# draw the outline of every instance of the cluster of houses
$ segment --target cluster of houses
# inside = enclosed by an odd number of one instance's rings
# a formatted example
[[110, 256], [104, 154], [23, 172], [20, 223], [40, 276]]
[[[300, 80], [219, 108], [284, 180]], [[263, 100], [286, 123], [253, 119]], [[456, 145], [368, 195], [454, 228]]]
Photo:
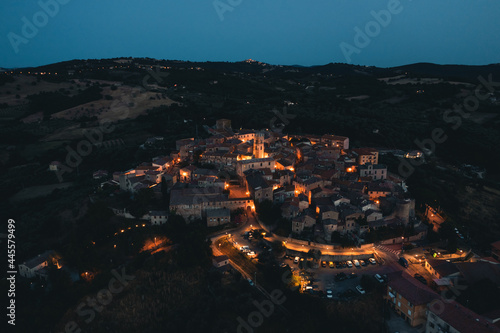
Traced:
[[[349, 148], [349, 137], [333, 135], [287, 135], [269, 130], [232, 129], [230, 119], [219, 119], [213, 128], [205, 127], [211, 135], [208, 139], [187, 138], [177, 141], [175, 155], [170, 157], [169, 162], [184, 161], [184, 167], [147, 171], [167, 174], [170, 182], [170, 210], [174, 210], [188, 220], [207, 218], [207, 224], [214, 225], [225, 223], [225, 212], [240, 208], [251, 212], [258, 201], [269, 200], [280, 205], [283, 217], [290, 219], [293, 233], [298, 235], [304, 233], [330, 241], [332, 233], [361, 235], [372, 228], [393, 225], [406, 225], [414, 219], [414, 200], [409, 197], [403, 179], [388, 173], [386, 166], [378, 163], [379, 152], [372, 148]], [[130, 171], [125, 174], [127, 187], [132, 190], [135, 184], [151, 180], [147, 175], [137, 178], [141, 173]]]
[[[390, 306], [396, 313], [413, 327], [424, 327], [426, 333], [439, 333], [443, 332], [458, 333], [500, 332], [500, 303], [485, 305], [480, 315], [458, 302], [457, 298], [469, 288], [476, 286], [474, 292], [479, 300], [488, 298], [488, 294], [496, 291], [489, 289], [490, 288], [500, 289], [500, 262], [493, 257], [479, 258], [474, 257], [467, 262], [442, 259], [425, 259], [425, 267], [431, 275], [433, 288], [423, 284], [405, 271], [394, 272], [387, 275], [387, 289], [385, 298]], [[492, 244], [492, 252], [500, 245], [500, 241]], [[477, 288], [478, 285], [488, 285], [489, 288]]]
[[[176, 141], [176, 150], [167, 156], [160, 156], [124, 172], [115, 172], [107, 183], [118, 186], [125, 191], [134, 192], [149, 187], [160, 197], [162, 186], [158, 186], [163, 180], [170, 196], [170, 210], [182, 215], [186, 220], [205, 219], [208, 226], [216, 226], [230, 222], [231, 212], [240, 209], [244, 211], [254, 211], [256, 202], [268, 200], [281, 206], [282, 216], [290, 220], [293, 234], [303, 234], [329, 242], [333, 232], [359, 236], [366, 232], [384, 226], [412, 224], [415, 214], [415, 202], [409, 196], [403, 179], [389, 173], [386, 166], [378, 163], [379, 151], [373, 148], [350, 148], [348, 137], [333, 135], [287, 135], [269, 130], [232, 129], [230, 119], [219, 119], [214, 127], [204, 127], [210, 135], [207, 139], [186, 138]], [[155, 224], [164, 223], [167, 212], [160, 218], [155, 218]], [[102, 170], [93, 177], [102, 175]], [[150, 213], [147, 217], [153, 222]]]

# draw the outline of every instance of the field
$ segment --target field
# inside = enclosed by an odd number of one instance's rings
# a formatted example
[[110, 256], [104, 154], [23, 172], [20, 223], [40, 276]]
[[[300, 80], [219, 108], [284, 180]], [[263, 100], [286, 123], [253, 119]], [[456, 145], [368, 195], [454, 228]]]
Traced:
[[26, 188], [15, 194], [11, 199], [11, 201], [21, 201], [36, 198], [41, 196], [45, 196], [50, 194], [56, 189], [61, 189], [68, 188], [74, 184], [71, 182], [64, 183], [58, 183], [50, 185], [36, 186]]

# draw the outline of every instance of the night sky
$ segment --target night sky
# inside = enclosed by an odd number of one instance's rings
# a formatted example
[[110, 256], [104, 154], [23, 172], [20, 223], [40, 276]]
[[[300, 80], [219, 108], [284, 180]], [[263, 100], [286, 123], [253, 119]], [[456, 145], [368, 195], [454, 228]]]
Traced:
[[[273, 64], [294, 65], [318, 65], [337, 62], [387, 67], [419, 62], [480, 65], [500, 62], [500, 26], [497, 19], [500, 12], [500, 0], [316, 0], [311, 2], [294, 0], [213, 0], [195, 1], [147, 0], [143, 1], [119, 0], [59, 0], [59, 8], [48, 6], [49, 15], [44, 13], [40, 3], [53, 3], [58, 0], [0, 0], [0, 67], [8, 68], [40, 65], [74, 59], [125, 57], [139, 57], [199, 61], [239, 61], [250, 58]], [[388, 23], [387, 16], [382, 15], [383, 25], [376, 22], [371, 13], [386, 10], [390, 7], [393, 12]], [[369, 26], [369, 43], [364, 38], [355, 42], [356, 27], [363, 31]], [[341, 46], [351, 51], [343, 52]]]

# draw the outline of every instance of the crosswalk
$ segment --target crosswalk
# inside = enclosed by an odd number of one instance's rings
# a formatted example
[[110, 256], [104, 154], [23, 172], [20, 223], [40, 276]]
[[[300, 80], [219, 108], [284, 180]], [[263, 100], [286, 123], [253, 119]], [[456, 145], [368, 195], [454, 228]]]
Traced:
[[389, 252], [395, 254], [397, 256], [399, 256], [401, 252], [401, 250], [396, 250], [386, 247], [382, 245], [376, 245], [376, 249], [377, 248], [385, 252]]

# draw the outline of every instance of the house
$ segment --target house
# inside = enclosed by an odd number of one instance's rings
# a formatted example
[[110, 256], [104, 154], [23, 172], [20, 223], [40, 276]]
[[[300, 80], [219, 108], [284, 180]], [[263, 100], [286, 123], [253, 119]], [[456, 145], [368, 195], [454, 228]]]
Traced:
[[189, 166], [182, 168], [179, 170], [180, 180], [182, 182], [188, 183], [192, 181], [193, 179], [193, 174], [197, 167], [192, 165], [189, 165]]
[[308, 208], [309, 208], [309, 201], [308, 197], [301, 193], [301, 194], [298, 195], [299, 203], [299, 210], [302, 211]]
[[485, 318], [466, 308], [457, 302], [449, 300], [439, 301], [435, 306], [433, 304], [429, 305], [428, 310], [427, 321], [425, 329], [425, 333], [439, 333], [443, 332], [452, 333], [500, 333], [500, 327], [493, 322]]
[[425, 266], [426, 270], [430, 272], [435, 279], [448, 278], [458, 276], [460, 272], [454, 263], [446, 260], [436, 259], [432, 259], [428, 258], [430, 259], [425, 259]]
[[320, 142], [326, 144], [331, 147], [337, 147], [345, 150], [349, 149], [349, 139], [350, 138], [341, 136], [333, 135], [323, 135], [320, 140]]
[[168, 221], [169, 213], [166, 211], [150, 211], [149, 214], [151, 225], [160, 225], [164, 224]]
[[295, 195], [295, 188], [292, 184], [287, 186], [276, 189], [273, 193], [273, 201], [277, 203], [282, 203], [288, 198], [294, 197]]
[[392, 191], [391, 188], [382, 183], [372, 183], [368, 185], [367, 189], [370, 201], [371, 200], [377, 202], [376, 200], [381, 197], [385, 197], [391, 195]]
[[383, 219], [383, 216], [381, 211], [370, 209], [369, 209], [365, 211], [365, 215], [367, 222], [371, 222]]
[[212, 227], [221, 225], [226, 224], [230, 222], [230, 210], [226, 208], [227, 209], [213, 209], [207, 210], [206, 214], [207, 216], [207, 225], [208, 227]]
[[338, 220], [339, 218], [339, 213], [334, 205], [318, 205], [316, 208], [316, 213], [318, 213], [321, 218], [321, 220], [332, 219]]
[[271, 157], [267, 158], [257, 158], [246, 160], [238, 161], [236, 164], [236, 169], [238, 176], [243, 177], [245, 171], [252, 169], [258, 170], [259, 169], [267, 168], [271, 170], [273, 173], [275, 170], [275, 160]]
[[26, 261], [19, 265], [19, 274], [24, 277], [29, 278], [33, 278], [36, 276], [43, 278], [47, 278], [48, 274], [46, 268], [51, 264], [55, 264], [59, 268], [61, 267], [60, 262], [60, 257], [53, 250], [49, 250], [27, 261]]
[[225, 255], [221, 255], [219, 256], [214, 256], [212, 260], [214, 267], [221, 269], [226, 269], [230, 267], [229, 257]]
[[160, 168], [160, 171], [166, 171], [169, 167], [173, 165], [174, 163], [170, 157], [160, 157], [153, 159], [152, 166]]
[[297, 216], [292, 219], [292, 232], [299, 234], [306, 228], [310, 228], [314, 226], [316, 223], [316, 219], [313, 211], [308, 209], [304, 211], [304, 212]]
[[224, 270], [229, 268], [230, 266], [229, 257], [225, 255], [222, 255], [218, 256], [214, 256], [212, 260], [213, 264], [213, 266], [219, 269], [223, 269]]
[[358, 168], [360, 175], [360, 177], [369, 177], [373, 180], [377, 180], [386, 179], [387, 177], [387, 166], [382, 164], [375, 164], [377, 165], [369, 164], [364, 164], [366, 165], [362, 165]]
[[331, 236], [334, 231], [337, 231], [338, 223], [339, 222], [335, 219], [326, 219], [322, 221], [325, 236], [325, 240], [330, 241], [331, 241]]
[[291, 218], [296, 217], [299, 213], [300, 212], [299, 205], [299, 201], [297, 197], [293, 197], [295, 198], [287, 198], [281, 207], [282, 216], [286, 218]]
[[386, 298], [390, 306], [396, 313], [413, 327], [415, 327], [426, 323], [427, 317], [427, 305], [440, 296], [423, 284], [408, 274], [402, 271], [387, 274], [388, 280], [388, 284]]
[[260, 170], [254, 170], [252, 169], [245, 172], [245, 181], [247, 189], [253, 199], [260, 202], [264, 200], [273, 200], [273, 188], [265, 178], [264, 173]]
[[52, 161], [49, 165], [49, 169], [50, 171], [54, 171], [56, 172], [60, 170], [62, 165], [62, 163], [58, 161]]
[[373, 164], [373, 165], [378, 164], [378, 158], [379, 154], [378, 150], [371, 148], [356, 148], [351, 150], [356, 157], [356, 161], [358, 165], [364, 165], [368, 163]]

